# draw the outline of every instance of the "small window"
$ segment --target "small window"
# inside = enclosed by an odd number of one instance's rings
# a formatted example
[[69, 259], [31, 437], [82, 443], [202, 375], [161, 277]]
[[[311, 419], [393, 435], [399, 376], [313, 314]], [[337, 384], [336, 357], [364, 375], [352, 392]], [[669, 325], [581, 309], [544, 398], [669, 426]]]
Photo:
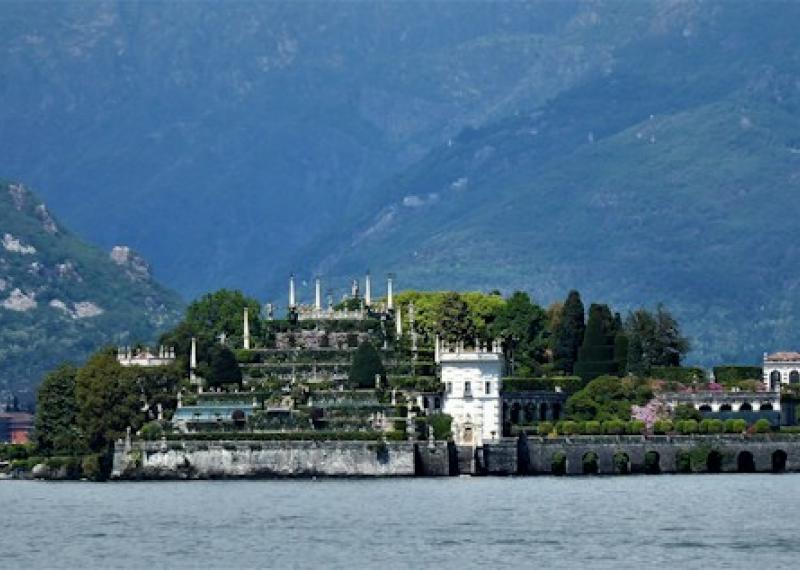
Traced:
[[488, 394], [486, 395], [491, 394], [491, 382], [487, 381], [486, 383], [485, 381], [485, 393]]
[[472, 382], [466, 381], [464, 385], [464, 391], [465, 395], [471, 395], [471, 383]]
[[448, 394], [452, 393], [452, 384], [451, 382], [447, 382], [446, 385], [446, 391]]

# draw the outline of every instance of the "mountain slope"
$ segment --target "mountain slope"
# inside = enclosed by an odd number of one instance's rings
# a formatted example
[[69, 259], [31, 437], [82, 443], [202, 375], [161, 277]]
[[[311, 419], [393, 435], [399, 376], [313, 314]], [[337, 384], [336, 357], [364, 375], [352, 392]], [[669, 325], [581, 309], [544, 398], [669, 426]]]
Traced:
[[800, 315], [800, 305], [795, 299], [800, 277], [800, 258], [793, 221], [800, 212], [800, 89], [798, 85], [800, 44], [789, 23], [800, 17], [799, 6], [783, 5], [781, 14], [729, 4], [715, 5], [616, 52], [614, 71], [565, 91], [531, 114], [515, 115], [461, 135], [386, 185], [395, 199], [356, 219], [355, 229], [315, 268], [322, 273], [345, 276], [370, 265], [374, 271], [396, 271], [406, 283], [427, 287], [525, 288], [547, 303], [576, 286], [592, 300], [610, 301], [620, 309], [663, 301], [676, 311], [694, 340], [693, 360], [706, 363], [739, 360], [756, 361], [763, 350], [800, 345], [800, 334], [792, 324]]
[[264, 289], [278, 266], [282, 275], [301, 262], [297, 253], [325, 230], [340, 228], [349, 213], [367, 201], [385, 202], [379, 182], [409, 165], [466, 127], [540, 104], [565, 89], [608, 68], [613, 49], [646, 32], [647, 23], [671, 15], [663, 6], [632, 3], [607, 6], [593, 2], [469, 3], [434, 2], [350, 3], [340, 2], [132, 3], [123, 1], [82, 3], [5, 1], [0, 19], [6, 33], [0, 36], [0, 170], [46, 191], [45, 197], [72, 228], [105, 247], [126, 242], [151, 260], [163, 279], [189, 296], [224, 285]]
[[0, 390], [9, 389], [17, 392], [22, 400], [30, 402], [33, 398], [33, 388], [43, 373], [63, 361], [80, 362], [93, 350], [104, 344], [120, 344], [151, 339], [161, 330], [176, 322], [181, 306], [180, 297], [153, 281], [146, 263], [128, 248], [116, 246], [110, 255], [80, 240], [61, 225], [37, 197], [20, 184], [0, 181], [0, 329]]

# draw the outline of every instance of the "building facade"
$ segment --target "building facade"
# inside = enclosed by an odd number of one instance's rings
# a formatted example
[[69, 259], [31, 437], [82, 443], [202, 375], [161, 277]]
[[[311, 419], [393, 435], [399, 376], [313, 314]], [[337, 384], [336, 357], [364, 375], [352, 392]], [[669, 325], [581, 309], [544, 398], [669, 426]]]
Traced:
[[770, 354], [764, 353], [763, 362], [763, 380], [764, 384], [768, 390], [780, 392], [781, 385], [789, 385], [800, 384], [800, 353], [796, 352], [778, 352]]
[[463, 342], [453, 345], [441, 342], [436, 339], [436, 361], [441, 365], [441, 380], [444, 386], [444, 391], [442, 411], [452, 417], [452, 429], [454, 442], [458, 445], [468, 445], [479, 446], [486, 442], [499, 440], [502, 436], [502, 412], [501, 381], [504, 365], [504, 358], [500, 344], [497, 340], [489, 346], [478, 346], [474, 348], [465, 348]]

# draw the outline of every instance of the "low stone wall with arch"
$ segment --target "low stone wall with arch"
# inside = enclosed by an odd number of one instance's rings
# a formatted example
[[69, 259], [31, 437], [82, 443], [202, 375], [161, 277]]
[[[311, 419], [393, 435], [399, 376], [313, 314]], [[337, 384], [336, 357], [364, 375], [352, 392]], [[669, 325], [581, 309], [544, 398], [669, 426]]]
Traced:
[[[561, 469], [566, 475], [637, 473], [773, 472], [800, 471], [800, 437], [776, 434], [772, 435], [730, 436], [725, 435], [669, 436], [582, 436], [551, 438], [522, 437], [487, 445], [482, 453], [485, 473], [531, 475], [556, 473]], [[509, 456], [512, 449], [517, 449], [517, 460], [512, 462]]]

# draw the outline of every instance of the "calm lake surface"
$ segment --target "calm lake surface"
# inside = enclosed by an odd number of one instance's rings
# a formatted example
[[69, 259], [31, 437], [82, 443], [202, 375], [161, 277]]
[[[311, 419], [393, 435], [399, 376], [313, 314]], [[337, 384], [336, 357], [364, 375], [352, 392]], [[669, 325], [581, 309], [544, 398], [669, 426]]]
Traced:
[[0, 511], [3, 523], [0, 538], [0, 568], [358, 568], [535, 568], [800, 568], [800, 475], [757, 475], [643, 476], [582, 478], [465, 478], [372, 480], [162, 482], [93, 484], [0, 481]]

